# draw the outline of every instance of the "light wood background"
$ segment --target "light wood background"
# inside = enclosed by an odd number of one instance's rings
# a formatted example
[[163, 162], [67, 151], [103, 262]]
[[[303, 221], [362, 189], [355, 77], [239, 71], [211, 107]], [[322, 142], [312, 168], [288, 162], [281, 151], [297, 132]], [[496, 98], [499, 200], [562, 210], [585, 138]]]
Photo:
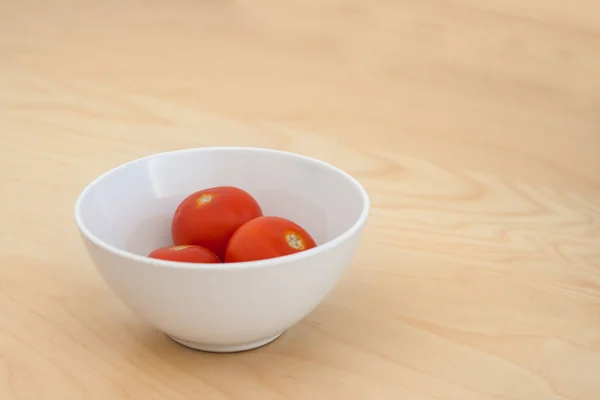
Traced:
[[[83, 399], [309, 399], [494, 400], [600, 400], [600, 2], [594, 0], [113, 0], [0, 0], [0, 400]], [[211, 145], [251, 145], [290, 150], [321, 158], [352, 172], [368, 189], [373, 201], [372, 214], [356, 261], [321, 307], [271, 345], [256, 351], [231, 355], [204, 354], [180, 347], [133, 315], [105, 286], [84, 252], [71, 215], [77, 193], [97, 175], [125, 161], [164, 150]]]

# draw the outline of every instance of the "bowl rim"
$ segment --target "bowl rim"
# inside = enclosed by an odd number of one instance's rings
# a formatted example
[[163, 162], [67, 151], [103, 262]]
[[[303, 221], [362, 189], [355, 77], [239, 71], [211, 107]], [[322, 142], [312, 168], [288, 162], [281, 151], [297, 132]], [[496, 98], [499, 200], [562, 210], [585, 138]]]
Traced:
[[[182, 269], [204, 269], [218, 271], [227, 271], [239, 269], [248, 269], [263, 268], [284, 263], [288, 263], [311, 257], [335, 247], [357, 233], [366, 222], [370, 209], [370, 201], [367, 191], [359, 181], [347, 172], [336, 166], [324, 161], [297, 153], [281, 150], [257, 147], [229, 146], [217, 146], [211, 147], [186, 148], [151, 154], [121, 164], [103, 173], [87, 184], [77, 197], [74, 209], [75, 222], [82, 235], [95, 245], [112, 254], [135, 261], [159, 267]], [[362, 200], [362, 209], [358, 218], [352, 226], [336, 237], [314, 248], [297, 253], [264, 260], [228, 263], [202, 263], [180, 262], [150, 258], [124, 250], [109, 244], [100, 239], [89, 230], [82, 221], [81, 214], [82, 203], [87, 195], [100, 181], [113, 174], [134, 164], [171, 154], [209, 151], [247, 151], [285, 155], [306, 161], [319, 164], [336, 172], [347, 179], [357, 188]]]

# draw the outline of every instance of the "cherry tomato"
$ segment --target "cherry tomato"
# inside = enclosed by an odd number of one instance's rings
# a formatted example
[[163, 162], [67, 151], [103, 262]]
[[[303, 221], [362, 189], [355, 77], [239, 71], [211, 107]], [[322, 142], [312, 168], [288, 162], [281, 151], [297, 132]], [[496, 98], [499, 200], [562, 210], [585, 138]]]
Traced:
[[283, 218], [268, 216], [254, 219], [241, 226], [233, 235], [228, 245], [225, 257], [225, 262], [242, 262], [273, 258], [292, 254], [316, 247], [314, 239], [301, 227], [293, 222]]
[[213, 252], [206, 248], [201, 246], [185, 245], [173, 246], [160, 248], [153, 251], [147, 257], [165, 260], [182, 262], [205, 263], [220, 263], [220, 260]]
[[203, 246], [214, 252], [219, 258], [223, 260], [228, 241], [236, 230], [245, 223], [255, 218], [262, 216], [262, 211], [256, 200], [248, 193], [236, 187], [222, 186], [207, 189], [194, 193], [186, 198], [178, 207], [172, 221], [172, 237], [175, 245], [196, 245]]

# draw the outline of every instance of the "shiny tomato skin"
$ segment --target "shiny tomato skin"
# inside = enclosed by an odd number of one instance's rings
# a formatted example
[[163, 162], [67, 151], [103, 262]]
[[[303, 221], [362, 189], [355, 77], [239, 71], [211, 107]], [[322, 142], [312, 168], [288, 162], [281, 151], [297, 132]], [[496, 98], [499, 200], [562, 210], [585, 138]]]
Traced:
[[316, 247], [316, 243], [309, 233], [301, 227], [293, 222], [283, 218], [270, 216], [266, 216], [254, 219], [241, 226], [234, 234], [229, 242], [224, 260], [226, 263], [231, 262], [240, 262], [253, 261], [273, 258], [293, 254]]
[[220, 186], [198, 191], [189, 196], [180, 203], [174, 215], [172, 222], [172, 237], [175, 245], [197, 245], [206, 247], [215, 253], [219, 258], [223, 260], [228, 241], [236, 230], [245, 223], [255, 218], [262, 216], [262, 211], [256, 200], [247, 192], [239, 188], [228, 186]]
[[220, 259], [210, 250], [201, 246], [184, 245], [180, 246], [170, 246], [157, 249], [151, 252], [148, 256], [152, 258], [171, 261], [198, 263], [221, 263]]

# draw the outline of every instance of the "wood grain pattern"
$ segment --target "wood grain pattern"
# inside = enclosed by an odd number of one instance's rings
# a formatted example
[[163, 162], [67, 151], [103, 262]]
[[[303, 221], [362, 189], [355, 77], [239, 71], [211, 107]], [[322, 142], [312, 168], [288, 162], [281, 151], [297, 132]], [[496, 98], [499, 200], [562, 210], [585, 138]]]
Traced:
[[[594, 0], [483, 0], [360, 0], [82, 1], [0, 0], [0, 357], [0, 398], [9, 400], [68, 399], [303, 399], [310, 398], [441, 400], [595, 400], [600, 398], [600, 23], [600, 4]], [[250, 145], [290, 150], [327, 160], [351, 172], [364, 183], [373, 198], [373, 211], [357, 259], [324, 304], [276, 342], [257, 351], [231, 355], [202, 354], [178, 346], [131, 314], [106, 288], [86, 256], [71, 218], [74, 199], [85, 184], [102, 172], [132, 158], [171, 149], [212, 145]]]

